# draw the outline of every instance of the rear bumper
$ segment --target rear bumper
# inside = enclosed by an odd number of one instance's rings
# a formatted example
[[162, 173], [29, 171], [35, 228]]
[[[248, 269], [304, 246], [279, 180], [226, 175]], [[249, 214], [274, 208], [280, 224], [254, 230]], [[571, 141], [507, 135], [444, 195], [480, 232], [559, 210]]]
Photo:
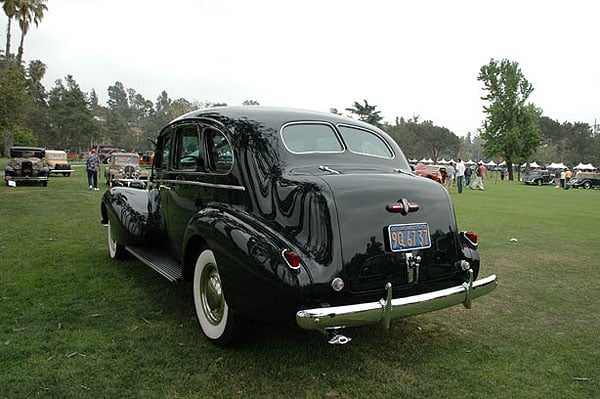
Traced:
[[497, 285], [497, 278], [495, 274], [473, 282], [472, 271], [469, 272], [469, 280], [461, 285], [433, 292], [402, 298], [392, 299], [392, 289], [391, 284], [386, 285], [387, 297], [375, 302], [333, 307], [307, 309], [296, 312], [296, 322], [302, 328], [308, 330], [323, 330], [381, 323], [388, 329], [391, 320], [398, 319], [454, 306], [462, 303], [467, 308], [471, 308], [471, 300], [487, 294], [494, 290]]

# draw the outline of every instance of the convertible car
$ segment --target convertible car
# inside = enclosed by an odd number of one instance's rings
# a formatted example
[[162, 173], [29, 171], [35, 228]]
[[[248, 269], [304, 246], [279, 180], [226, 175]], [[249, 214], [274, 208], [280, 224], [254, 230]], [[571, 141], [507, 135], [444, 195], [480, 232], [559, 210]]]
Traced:
[[325, 332], [331, 344], [347, 344], [346, 328], [377, 323], [388, 328], [392, 320], [462, 304], [470, 309], [472, 300], [493, 291], [497, 284], [496, 275], [477, 280], [480, 268], [476, 233], [458, 230], [451, 198], [442, 185], [414, 175], [400, 148], [385, 132], [368, 124], [333, 114], [286, 109], [255, 107], [226, 107], [201, 110], [181, 116], [163, 129], [158, 137], [151, 175], [146, 188], [114, 187], [105, 192], [101, 205], [101, 220], [108, 228], [109, 255], [117, 260], [131, 254], [173, 282], [191, 281], [196, 315], [202, 332], [215, 344], [229, 345], [244, 335], [244, 319], [253, 318], [273, 321], [293, 317], [302, 329]]

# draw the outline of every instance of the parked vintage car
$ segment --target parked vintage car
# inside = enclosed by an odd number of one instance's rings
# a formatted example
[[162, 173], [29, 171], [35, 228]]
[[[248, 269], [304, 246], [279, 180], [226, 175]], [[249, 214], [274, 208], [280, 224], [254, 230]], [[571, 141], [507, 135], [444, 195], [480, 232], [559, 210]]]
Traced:
[[98, 156], [101, 163], [107, 164], [112, 153], [126, 152], [125, 151], [125, 149], [121, 148], [108, 146], [104, 145], [100, 145], [99, 147], [98, 145], [97, 152]]
[[45, 162], [45, 148], [35, 147], [14, 146], [10, 148], [10, 159], [8, 164], [5, 168], [5, 180], [7, 185], [11, 185], [10, 181], [16, 184], [19, 182], [39, 182], [43, 186], [47, 186], [49, 178], [49, 169]]
[[442, 184], [445, 182], [446, 172], [446, 167], [442, 165], [429, 165], [418, 163], [415, 167], [415, 175], [428, 178]]
[[459, 231], [450, 197], [442, 185], [413, 174], [399, 146], [383, 131], [371, 125], [334, 114], [260, 107], [226, 107], [194, 111], [171, 122], [159, 134], [152, 173], [146, 190], [115, 186], [104, 194], [101, 205], [102, 223], [108, 226], [109, 255], [116, 260], [132, 254], [171, 281], [191, 280], [196, 316], [203, 333], [215, 343], [225, 345], [234, 341], [244, 331], [243, 317], [271, 320], [294, 317], [300, 328], [327, 332], [330, 343], [342, 344], [350, 341], [341, 331], [348, 327], [378, 323], [388, 328], [392, 320], [457, 305], [471, 306], [471, 300], [491, 292], [498, 283], [495, 274], [476, 281], [480, 267], [476, 233]]
[[575, 176], [568, 181], [565, 188], [583, 188], [587, 189], [596, 188], [600, 188], [600, 173], [596, 172], [577, 172]]
[[537, 169], [533, 169], [525, 173], [521, 180], [528, 185], [539, 185], [537, 186], [552, 184], [554, 183], [554, 174], [547, 170]]
[[139, 163], [139, 156], [135, 153], [128, 153], [116, 152], [111, 154], [108, 160], [108, 165], [105, 169], [104, 174], [107, 185], [112, 186], [116, 184], [125, 185], [130, 185], [132, 184], [145, 186], [145, 182], [148, 177], [148, 172], [140, 168]]
[[65, 151], [57, 150], [46, 150], [45, 155], [45, 162], [49, 169], [50, 174], [61, 174], [67, 177], [74, 171], [71, 167], [67, 160], [67, 154]]
[[154, 156], [154, 151], [145, 151], [140, 155], [140, 159], [139, 164], [143, 166], [147, 165], [151, 165], [153, 164]]

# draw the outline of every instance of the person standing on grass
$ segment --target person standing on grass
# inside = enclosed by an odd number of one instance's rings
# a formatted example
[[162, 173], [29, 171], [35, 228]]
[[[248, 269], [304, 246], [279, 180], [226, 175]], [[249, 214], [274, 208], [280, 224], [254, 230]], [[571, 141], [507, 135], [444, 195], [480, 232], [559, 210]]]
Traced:
[[483, 191], [484, 189], [482, 177], [482, 166], [484, 165], [480, 161], [476, 168], [475, 173], [476, 177], [473, 183], [469, 188], [473, 189], [477, 188]]
[[463, 184], [463, 180], [465, 172], [465, 166], [462, 161], [459, 157], [456, 166], [456, 181], [459, 195], [461, 192], [462, 194]]
[[465, 187], [466, 187], [470, 186], [471, 182], [471, 177], [473, 170], [471, 169], [471, 165], [469, 165], [465, 167], [465, 171], [464, 176], [465, 174]]
[[446, 185], [449, 190], [452, 186], [452, 183], [454, 179], [455, 175], [455, 169], [453, 165], [453, 162], [450, 162], [447, 167], [446, 170], [447, 173], [446, 178]]
[[86, 167], [88, 180], [89, 190], [93, 190], [98, 191], [98, 172], [100, 165], [100, 161], [95, 149], [91, 149], [91, 150], [86, 163]]

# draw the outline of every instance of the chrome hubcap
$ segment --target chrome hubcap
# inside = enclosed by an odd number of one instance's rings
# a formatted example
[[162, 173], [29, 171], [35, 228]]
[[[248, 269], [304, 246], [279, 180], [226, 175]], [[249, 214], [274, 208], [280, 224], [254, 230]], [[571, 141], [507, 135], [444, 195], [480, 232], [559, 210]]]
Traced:
[[205, 266], [200, 283], [200, 294], [202, 306], [202, 309], [207, 319], [211, 324], [216, 325], [220, 323], [223, 317], [224, 311], [224, 301], [221, 284], [220, 277], [215, 265], [211, 264]]

